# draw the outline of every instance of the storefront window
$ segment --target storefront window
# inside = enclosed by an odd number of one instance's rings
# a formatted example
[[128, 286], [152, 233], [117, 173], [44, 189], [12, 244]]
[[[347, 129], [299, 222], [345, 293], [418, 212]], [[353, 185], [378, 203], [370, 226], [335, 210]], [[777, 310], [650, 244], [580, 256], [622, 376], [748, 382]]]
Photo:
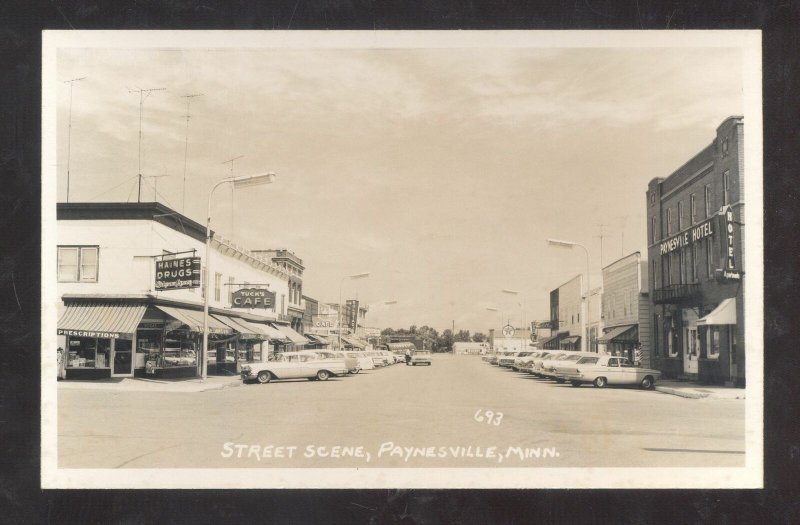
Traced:
[[[666, 332], [666, 344], [669, 357], [673, 357], [677, 356], [677, 349], [674, 344], [674, 331], [670, 326]], [[667, 322], [671, 322], [668, 319]]]
[[164, 341], [163, 367], [192, 366], [196, 366], [197, 360], [197, 346], [195, 340], [191, 333], [184, 330], [175, 330], [166, 333]]
[[720, 348], [720, 331], [718, 326], [710, 326], [707, 331], [708, 337], [708, 358], [716, 358], [719, 356]]
[[137, 367], [144, 366], [149, 369], [163, 366], [161, 353], [162, 341], [162, 330], [139, 330], [137, 333]]
[[67, 368], [110, 368], [111, 343], [111, 339], [101, 339], [86, 337], [68, 337]]

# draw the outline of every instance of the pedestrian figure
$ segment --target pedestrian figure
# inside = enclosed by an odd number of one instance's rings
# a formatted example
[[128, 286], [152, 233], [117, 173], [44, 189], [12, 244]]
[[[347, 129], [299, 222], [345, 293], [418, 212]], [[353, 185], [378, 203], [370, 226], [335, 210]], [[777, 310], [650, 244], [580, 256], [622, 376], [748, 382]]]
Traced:
[[66, 357], [63, 348], [58, 347], [57, 352], [57, 379], [59, 380], [64, 379], [65, 363]]
[[410, 349], [406, 349], [405, 354], [405, 362], [407, 366], [410, 364], [411, 360], [411, 353]]

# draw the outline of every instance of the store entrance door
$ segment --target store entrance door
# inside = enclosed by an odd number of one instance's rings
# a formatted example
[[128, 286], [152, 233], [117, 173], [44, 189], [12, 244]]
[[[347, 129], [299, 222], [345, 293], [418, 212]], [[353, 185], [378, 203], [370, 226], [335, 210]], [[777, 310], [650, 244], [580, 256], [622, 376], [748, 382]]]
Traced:
[[112, 339], [112, 364], [111, 377], [133, 377], [132, 341], [129, 339]]
[[698, 356], [699, 352], [697, 338], [697, 329], [696, 326], [690, 327], [684, 329], [684, 352], [683, 357], [684, 373], [689, 374], [698, 374]]

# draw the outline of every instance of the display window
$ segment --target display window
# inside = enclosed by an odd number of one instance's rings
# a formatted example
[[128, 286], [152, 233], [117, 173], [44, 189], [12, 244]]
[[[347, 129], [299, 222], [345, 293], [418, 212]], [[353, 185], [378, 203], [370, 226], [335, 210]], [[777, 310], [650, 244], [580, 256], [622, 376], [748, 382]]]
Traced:
[[166, 333], [164, 340], [163, 367], [190, 366], [194, 367], [197, 363], [197, 352], [198, 346], [196, 338], [194, 334], [185, 330], [174, 330]]
[[111, 339], [105, 338], [75, 337], [69, 336], [67, 344], [67, 368], [110, 368], [111, 346]]

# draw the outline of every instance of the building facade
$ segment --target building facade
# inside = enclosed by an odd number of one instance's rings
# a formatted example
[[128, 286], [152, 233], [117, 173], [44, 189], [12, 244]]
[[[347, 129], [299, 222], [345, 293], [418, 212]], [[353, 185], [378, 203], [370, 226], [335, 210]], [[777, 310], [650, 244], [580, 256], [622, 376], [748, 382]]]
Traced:
[[288, 273], [288, 295], [280, 298], [283, 308], [286, 312], [287, 319], [292, 329], [302, 334], [304, 330], [304, 323], [305, 305], [303, 301], [303, 273], [305, 268], [301, 259], [287, 249], [261, 249], [252, 251], [255, 255], [270, 259], [274, 263]]
[[[58, 345], [63, 351], [66, 378], [89, 378], [145, 376], [172, 377], [201, 375], [203, 365], [209, 373], [235, 373], [242, 362], [264, 360], [269, 352], [305, 343], [305, 339], [282, 320], [287, 310], [274, 299], [289, 293], [289, 275], [283, 268], [213, 233], [209, 253], [205, 253], [206, 227], [158, 203], [59, 203], [57, 209], [57, 289], [61, 301], [58, 305]], [[202, 364], [202, 342], [206, 324], [209, 342], [208, 361]], [[204, 284], [208, 284], [209, 316], [204, 319]]]
[[668, 177], [651, 179], [646, 195], [647, 202], [649, 276], [651, 291], [649, 299], [652, 334], [651, 347], [652, 364], [668, 378], [682, 377], [708, 383], [745, 385], [744, 311], [743, 282], [746, 263], [743, 250], [745, 230], [744, 226], [743, 117], [729, 117], [719, 126], [712, 142]]
[[649, 301], [647, 277], [647, 263], [642, 258], [640, 252], [635, 252], [608, 265], [602, 269], [603, 284], [602, 307], [602, 315], [604, 323], [604, 330], [599, 340], [601, 351], [609, 354], [626, 357], [632, 362], [641, 364], [646, 367], [650, 367], [649, 324]]

